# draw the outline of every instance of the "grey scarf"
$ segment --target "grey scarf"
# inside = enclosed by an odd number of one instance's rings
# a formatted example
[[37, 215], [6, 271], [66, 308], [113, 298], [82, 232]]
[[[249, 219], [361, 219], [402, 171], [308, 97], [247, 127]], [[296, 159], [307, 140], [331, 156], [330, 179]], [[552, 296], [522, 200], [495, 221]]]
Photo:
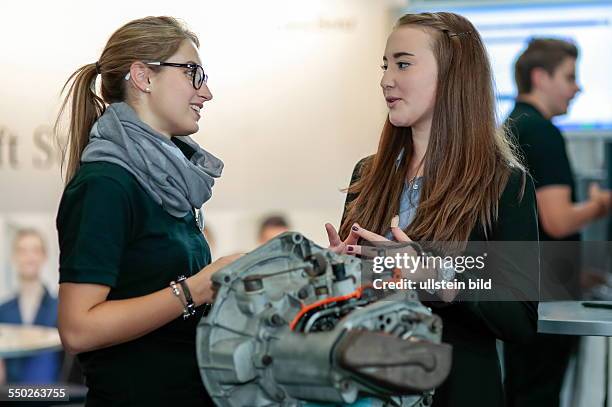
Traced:
[[140, 120], [133, 109], [125, 102], [110, 104], [105, 112], [94, 124], [90, 133], [90, 140], [82, 155], [81, 162], [103, 161], [117, 164], [131, 173], [156, 203], [160, 204], [171, 216], [184, 217], [194, 208], [200, 208], [211, 196], [215, 178], [220, 177], [223, 167], [223, 162], [202, 148], [188, 136], [176, 137], [196, 151], [189, 160], [172, 141]]

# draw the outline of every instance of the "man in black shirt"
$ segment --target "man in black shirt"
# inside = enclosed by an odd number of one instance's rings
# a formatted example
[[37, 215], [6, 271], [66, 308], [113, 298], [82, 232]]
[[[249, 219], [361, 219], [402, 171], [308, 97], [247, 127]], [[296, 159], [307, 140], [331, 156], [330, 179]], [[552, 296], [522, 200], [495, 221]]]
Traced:
[[[579, 52], [574, 44], [558, 39], [533, 39], [517, 60], [515, 66], [515, 75], [518, 91], [516, 104], [506, 123], [520, 148], [526, 165], [534, 180], [536, 191], [542, 258], [541, 295], [543, 300], [576, 299], [580, 297], [578, 244], [552, 242], [580, 241], [579, 231], [589, 223], [605, 215], [610, 208], [610, 195], [608, 191], [602, 191], [595, 183], [590, 186], [588, 202], [577, 203], [574, 176], [569, 162], [563, 137], [559, 129], [550, 121], [553, 117], [566, 113], [570, 102], [580, 89], [576, 83], [576, 60]], [[572, 351], [576, 344], [576, 337], [540, 334], [534, 343], [528, 346], [506, 344], [505, 351], [507, 405], [529, 407], [558, 406], [563, 377]]]

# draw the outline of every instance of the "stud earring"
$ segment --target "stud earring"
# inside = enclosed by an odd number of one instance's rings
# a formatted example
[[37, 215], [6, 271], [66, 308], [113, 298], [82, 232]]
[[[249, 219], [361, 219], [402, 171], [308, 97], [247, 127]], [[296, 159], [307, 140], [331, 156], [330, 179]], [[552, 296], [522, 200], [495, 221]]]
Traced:
[[150, 87], [146, 87], [145, 90], [145, 92], [150, 93], [151, 91]]

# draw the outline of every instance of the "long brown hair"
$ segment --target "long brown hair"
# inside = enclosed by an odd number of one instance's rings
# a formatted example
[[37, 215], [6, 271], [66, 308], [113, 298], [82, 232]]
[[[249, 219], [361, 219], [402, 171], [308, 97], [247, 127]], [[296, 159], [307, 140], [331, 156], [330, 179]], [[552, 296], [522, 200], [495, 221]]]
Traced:
[[[68, 88], [54, 127], [55, 134], [59, 136], [61, 119], [69, 104], [68, 145], [62, 148], [62, 169], [67, 161], [66, 174], [66, 184], [72, 179], [79, 167], [81, 155], [89, 139], [89, 133], [94, 123], [104, 112], [107, 104], [124, 101], [127, 95], [124, 77], [129, 72], [131, 64], [136, 61], [162, 61], [175, 54], [184, 40], [190, 40], [199, 48], [199, 39], [175, 18], [164, 16], [160, 17], [147, 17], [131, 21], [120, 28], [111, 35], [98, 61], [84, 65], [74, 72], [69, 78], [62, 89], [62, 93]], [[95, 82], [99, 72], [101, 76], [101, 95], [96, 94]]]
[[[424, 159], [424, 180], [416, 216], [405, 232], [415, 241], [467, 241], [474, 227], [480, 224], [486, 236], [498, 214], [498, 202], [513, 167], [523, 170], [505, 131], [499, 131], [496, 127], [492, 74], [484, 45], [474, 26], [465, 18], [457, 14], [442, 12], [438, 13], [407, 14], [400, 18], [395, 28], [410, 26], [421, 28], [431, 35], [431, 46], [438, 65], [438, 75], [431, 133]], [[389, 229], [390, 220], [399, 211], [399, 200], [408, 171], [413, 152], [411, 128], [396, 127], [386, 119], [376, 154], [363, 164], [360, 178], [348, 188], [349, 194], [356, 194], [356, 198], [348, 205], [346, 215], [340, 229], [340, 235], [346, 237], [355, 221], [364, 228], [381, 234]], [[404, 154], [396, 169], [396, 160], [403, 148]]]

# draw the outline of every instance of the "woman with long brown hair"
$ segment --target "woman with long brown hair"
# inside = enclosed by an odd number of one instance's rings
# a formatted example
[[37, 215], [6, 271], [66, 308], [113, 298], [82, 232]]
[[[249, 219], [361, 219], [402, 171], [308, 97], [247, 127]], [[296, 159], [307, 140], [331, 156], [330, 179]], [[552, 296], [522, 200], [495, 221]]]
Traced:
[[[363, 250], [358, 241], [443, 242], [493, 241], [537, 241], [537, 225], [534, 189], [505, 134], [496, 128], [492, 75], [485, 48], [475, 27], [461, 15], [442, 13], [409, 14], [401, 17], [388, 38], [384, 55], [381, 85], [389, 111], [376, 154], [360, 161], [354, 170], [338, 235], [331, 224], [326, 225], [331, 248], [337, 252], [359, 254]], [[445, 289], [435, 293], [444, 306], [434, 303], [436, 313], [443, 318], [443, 341], [453, 345], [453, 366], [449, 379], [435, 392], [434, 406], [503, 406], [503, 395], [500, 368], [496, 350], [496, 339], [514, 342], [528, 342], [536, 333], [537, 301], [459, 301], [457, 289]], [[509, 275], [527, 273], [522, 264], [509, 258], [503, 264]], [[439, 280], [453, 280], [454, 270], [438, 270], [433, 276]], [[537, 262], [526, 266], [532, 271], [538, 268]]]
[[[212, 263], [209, 247], [203, 236], [200, 208], [211, 196], [214, 179], [220, 177], [223, 163], [187, 136], [196, 132], [204, 104], [212, 99], [198, 50], [199, 38], [172, 17], [149, 17], [128, 22], [111, 36], [98, 60], [80, 67], [67, 81], [68, 91], [62, 110], [69, 107], [67, 184], [62, 197], [57, 218], [60, 252], [59, 327], [64, 348], [78, 355], [88, 385], [87, 406], [200, 406], [212, 404], [202, 383], [196, 358], [195, 336], [197, 324], [211, 298], [210, 275], [237, 256], [222, 258]], [[96, 94], [96, 78], [101, 75], [101, 95]]]

